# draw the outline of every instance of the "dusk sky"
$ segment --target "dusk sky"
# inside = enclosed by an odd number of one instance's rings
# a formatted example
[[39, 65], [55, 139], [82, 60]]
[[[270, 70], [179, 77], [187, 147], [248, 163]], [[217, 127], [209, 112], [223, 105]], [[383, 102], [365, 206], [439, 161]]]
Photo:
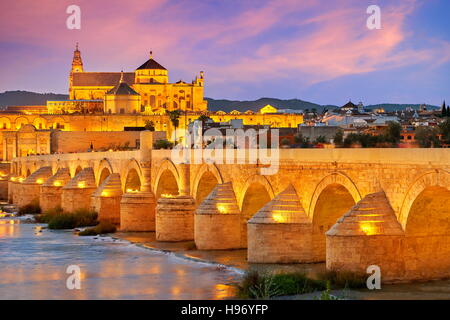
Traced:
[[[79, 42], [85, 71], [133, 71], [148, 59], [148, 52], [152, 49], [155, 60], [167, 68], [171, 82], [180, 80], [191, 81], [201, 70], [205, 71], [205, 96], [215, 98], [247, 100], [268, 97], [287, 99], [296, 98], [322, 104], [342, 105], [349, 100], [366, 104], [386, 103], [425, 103], [440, 105], [445, 98], [450, 103], [450, 0], [390, 0], [382, 1], [348, 0], [335, 1], [325, 0], [213, 0], [181, 1], [159, 0], [110, 0], [106, 1], [78, 0], [16, 0], [0, 2], [0, 92], [11, 90], [68, 93], [68, 76], [75, 43]], [[66, 7], [73, 4], [81, 7], [81, 30], [69, 30], [66, 26]], [[370, 30], [366, 27], [367, 7], [375, 4], [381, 7], [381, 30]]]

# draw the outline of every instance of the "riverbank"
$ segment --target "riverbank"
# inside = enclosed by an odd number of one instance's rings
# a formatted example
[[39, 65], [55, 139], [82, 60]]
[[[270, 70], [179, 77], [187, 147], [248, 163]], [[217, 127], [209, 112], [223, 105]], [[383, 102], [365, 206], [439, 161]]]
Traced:
[[[242, 274], [248, 271], [256, 270], [260, 272], [301, 272], [311, 278], [316, 278], [317, 274], [326, 270], [325, 263], [305, 264], [291, 264], [287, 265], [277, 264], [249, 264], [246, 259], [247, 253], [246, 249], [232, 250], [220, 250], [208, 251], [196, 250], [192, 241], [176, 242], [162, 242], [156, 241], [156, 237], [154, 232], [145, 232], [123, 233], [119, 232], [111, 235], [115, 239], [129, 242], [150, 250], [169, 253], [180, 258], [207, 264], [213, 265], [235, 271]], [[341, 299], [358, 300], [450, 300], [450, 279], [446, 280], [382, 285], [382, 289], [371, 291], [367, 289], [355, 290], [331, 290], [330, 294]], [[292, 296], [279, 297], [275, 299], [294, 300], [314, 300], [320, 298], [321, 292], [314, 292], [314, 293]]]

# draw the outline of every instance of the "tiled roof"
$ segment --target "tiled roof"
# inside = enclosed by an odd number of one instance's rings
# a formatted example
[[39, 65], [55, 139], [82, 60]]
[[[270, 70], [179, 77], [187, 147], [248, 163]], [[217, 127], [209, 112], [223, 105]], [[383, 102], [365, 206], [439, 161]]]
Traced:
[[136, 91], [132, 89], [129, 85], [124, 82], [120, 82], [120, 83], [106, 93], [106, 94], [123, 95], [140, 95]]
[[[115, 86], [119, 81], [121, 77], [121, 72], [82, 72], [78, 73], [73, 73], [73, 86]], [[134, 72], [126, 72], [128, 73], [123, 73], [124, 77], [124, 82], [130, 85], [134, 84], [135, 74]]]
[[139, 67], [138, 66], [137, 70], [148, 69], [153, 69], [168, 70], [153, 59], [151, 58], [148, 60], [143, 64]]

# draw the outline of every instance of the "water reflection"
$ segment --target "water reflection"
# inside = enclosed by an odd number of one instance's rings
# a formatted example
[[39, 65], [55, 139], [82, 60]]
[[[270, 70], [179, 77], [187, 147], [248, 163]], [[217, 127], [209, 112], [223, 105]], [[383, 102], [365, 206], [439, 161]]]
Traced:
[[[0, 299], [224, 299], [234, 295], [230, 285], [237, 281], [239, 276], [232, 272], [183, 260], [169, 255], [155, 252], [120, 241], [104, 241], [74, 236], [70, 231], [55, 231], [34, 229], [35, 225], [25, 224], [12, 224], [7, 220], [0, 220], [0, 265], [2, 272], [0, 279]], [[81, 290], [67, 290], [66, 285], [67, 275], [66, 270], [69, 265], [78, 265], [81, 269]]]

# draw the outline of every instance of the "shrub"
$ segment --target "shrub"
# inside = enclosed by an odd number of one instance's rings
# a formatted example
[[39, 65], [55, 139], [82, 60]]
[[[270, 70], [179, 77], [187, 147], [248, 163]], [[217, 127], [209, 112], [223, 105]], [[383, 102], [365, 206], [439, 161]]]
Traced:
[[88, 226], [94, 226], [98, 223], [97, 220], [97, 213], [92, 211], [82, 209], [76, 211], [72, 213], [63, 213], [50, 217], [48, 223], [48, 229], [72, 229], [77, 227]]
[[41, 213], [41, 209], [38, 201], [36, 200], [35, 200], [30, 203], [26, 205], [21, 207], [18, 212], [18, 216], [20, 216], [28, 214], [39, 214]]
[[347, 288], [351, 288], [355, 289], [360, 288], [366, 288], [366, 282], [367, 276], [366, 274], [350, 272], [326, 271], [318, 274], [318, 279], [325, 281], [329, 281], [330, 285], [334, 288], [338, 289]]
[[154, 144], [154, 149], [171, 149], [173, 147], [173, 143], [168, 141], [169, 140], [157, 140]]
[[313, 291], [326, 289], [326, 283], [322, 281], [310, 279], [301, 273], [284, 273], [272, 275], [267, 274], [262, 275], [255, 271], [247, 272], [240, 285], [238, 285], [238, 295], [243, 298], [262, 299], [266, 299], [277, 296], [292, 295], [308, 293]]
[[80, 232], [79, 235], [82, 236], [94, 236], [100, 234], [112, 233], [116, 232], [116, 226], [108, 222], [101, 222], [96, 226], [91, 228], [87, 228], [86, 230]]
[[50, 219], [54, 217], [56, 215], [62, 214], [63, 211], [61, 207], [59, 206], [48, 210], [41, 214], [36, 215], [34, 218], [36, 223], [49, 223]]

